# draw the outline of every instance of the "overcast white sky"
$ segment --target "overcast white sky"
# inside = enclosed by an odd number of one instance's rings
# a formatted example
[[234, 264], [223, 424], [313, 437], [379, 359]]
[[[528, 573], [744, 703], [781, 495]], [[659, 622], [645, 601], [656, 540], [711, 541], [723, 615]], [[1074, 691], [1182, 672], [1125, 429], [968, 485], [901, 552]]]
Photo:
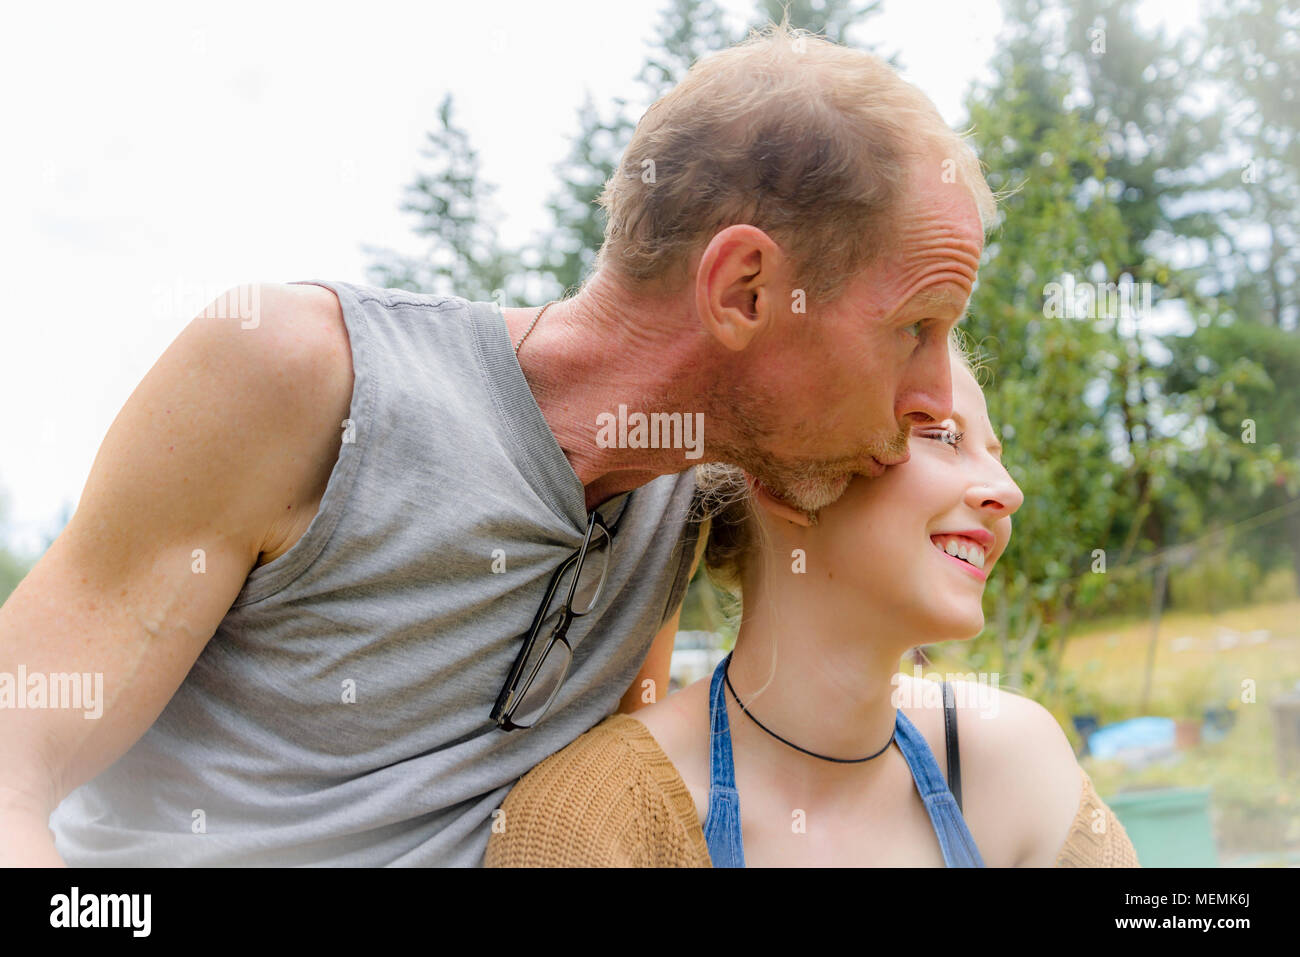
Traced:
[[[666, 0], [478, 0], [474, 2], [277, 3], [264, 1], [214, 4], [138, 3], [28, 4], [8, 6], [0, 52], [0, 264], [0, 403], [5, 427], [0, 449], [0, 492], [9, 495], [9, 522], [0, 535], [20, 551], [36, 552], [79, 497], [101, 439], [132, 390], [184, 325], [222, 290], [241, 283], [319, 278], [364, 282], [362, 242], [417, 252], [422, 248], [397, 204], [420, 164], [419, 150], [446, 90], [455, 93], [458, 122], [468, 130], [507, 217], [500, 229], [505, 243], [525, 242], [546, 224], [545, 201], [554, 187], [551, 167], [566, 155], [585, 87], [600, 101], [638, 95], [634, 82]], [[951, 124], [962, 121], [962, 95], [992, 56], [1000, 19], [996, 0], [886, 0], [884, 15], [867, 22], [886, 52], [898, 50], [908, 78], [931, 96]], [[723, 0], [736, 28], [748, 19], [751, 3]], [[1177, 2], [1151, 4], [1162, 15]]]

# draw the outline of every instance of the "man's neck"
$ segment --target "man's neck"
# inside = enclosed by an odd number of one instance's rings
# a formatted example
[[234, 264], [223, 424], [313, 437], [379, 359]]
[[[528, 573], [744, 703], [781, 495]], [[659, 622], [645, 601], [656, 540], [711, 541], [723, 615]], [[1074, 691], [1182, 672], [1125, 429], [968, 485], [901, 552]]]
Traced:
[[[690, 414], [706, 411], [699, 396], [699, 362], [691, 362], [698, 345], [685, 316], [674, 316], [670, 303], [639, 301], [613, 292], [595, 276], [577, 297], [551, 305], [526, 337], [518, 354], [521, 369], [549, 427], [584, 488], [589, 509], [623, 492], [639, 487], [659, 476], [680, 472], [709, 458], [689, 459], [682, 448], [633, 448], [599, 442], [601, 415], [618, 417], [620, 404], [628, 414], [659, 412]], [[503, 309], [511, 342], [518, 344], [539, 312], [537, 308]]]

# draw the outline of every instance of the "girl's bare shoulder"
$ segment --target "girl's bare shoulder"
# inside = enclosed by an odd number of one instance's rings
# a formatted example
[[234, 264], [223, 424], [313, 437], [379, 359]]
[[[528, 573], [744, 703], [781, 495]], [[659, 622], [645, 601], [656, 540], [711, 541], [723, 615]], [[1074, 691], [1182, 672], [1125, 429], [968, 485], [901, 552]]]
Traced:
[[[1003, 864], [1050, 866], [1065, 841], [1082, 799], [1083, 775], [1063, 729], [1052, 714], [1037, 701], [1003, 688], [991, 675], [945, 675], [952, 687], [955, 699], [964, 815], [980, 848], [993, 848]], [[943, 774], [947, 775], [946, 744], [941, 687], [937, 681], [900, 674], [896, 692], [900, 707], [926, 738]]]

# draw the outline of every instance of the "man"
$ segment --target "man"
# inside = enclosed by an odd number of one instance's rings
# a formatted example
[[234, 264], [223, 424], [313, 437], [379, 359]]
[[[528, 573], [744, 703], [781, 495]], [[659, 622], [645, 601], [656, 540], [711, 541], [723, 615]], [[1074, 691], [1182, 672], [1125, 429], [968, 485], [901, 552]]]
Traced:
[[[644, 116], [601, 200], [610, 220], [594, 274], [575, 297], [540, 311], [338, 283], [291, 283], [231, 292], [257, 304], [252, 317], [216, 306], [186, 327], [132, 395], [109, 431], [70, 524], [0, 611], [0, 673], [103, 675], [102, 718], [52, 706], [0, 710], [0, 864], [478, 865], [503, 797], [522, 774], [618, 708], [631, 710], [667, 688], [668, 657], [695, 548], [692, 465], [721, 460], [746, 467], [777, 507], [810, 514], [836, 499], [851, 478], [905, 460], [907, 427], [951, 414], [947, 336], [968, 301], [993, 203], [973, 156], [926, 100], [875, 57], [791, 32], [783, 25], [702, 61]], [[554, 629], [579, 552], [586, 557], [566, 638], [572, 658], [557, 685], [512, 683], [529, 623], [545, 620], [536, 654]], [[634, 415], [676, 415], [683, 428], [647, 440]], [[561, 592], [540, 608], [557, 573]]]

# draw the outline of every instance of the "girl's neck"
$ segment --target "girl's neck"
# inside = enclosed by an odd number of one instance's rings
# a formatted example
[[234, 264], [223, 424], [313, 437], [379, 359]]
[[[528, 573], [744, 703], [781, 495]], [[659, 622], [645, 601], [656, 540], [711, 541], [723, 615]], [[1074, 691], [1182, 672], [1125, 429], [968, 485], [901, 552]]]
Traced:
[[[748, 605], [729, 667], [730, 682], [746, 709], [764, 726], [797, 746], [827, 757], [862, 758], [879, 751], [892, 734], [898, 713], [894, 701], [899, 661], [908, 646], [887, 640], [873, 628], [850, 629], [831, 625], [812, 613], [801, 620], [785, 611], [780, 624], [761, 612], [763, 601]], [[794, 801], [803, 793], [825, 798], [838, 789], [859, 790], [877, 777], [889, 761], [890, 749], [876, 759], [860, 763], [837, 763], [807, 755], [779, 741], [744, 714], [731, 692], [726, 691], [734, 754], [775, 787], [787, 790]]]

